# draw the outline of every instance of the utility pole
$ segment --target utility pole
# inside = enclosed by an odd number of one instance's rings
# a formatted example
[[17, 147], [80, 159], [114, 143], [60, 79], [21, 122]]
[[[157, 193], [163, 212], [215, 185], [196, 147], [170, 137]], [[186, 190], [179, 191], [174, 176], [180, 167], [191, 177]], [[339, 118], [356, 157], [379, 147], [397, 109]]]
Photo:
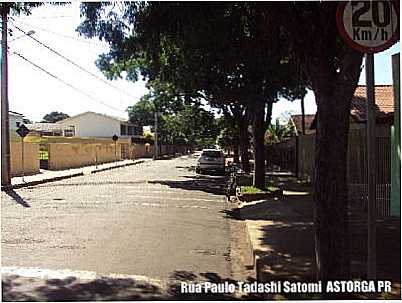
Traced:
[[158, 151], [159, 153], [158, 146], [158, 113], [159, 112], [155, 111], [155, 123], [154, 140], [155, 144], [154, 145], [155, 150], [154, 151], [154, 155], [155, 159], [158, 159]]
[[11, 185], [10, 170], [10, 144], [9, 121], [8, 87], [8, 64], [7, 51], [8, 47], [7, 42], [7, 19], [8, 15], [9, 7], [5, 2], [1, 6], [2, 29], [1, 52], [1, 183], [2, 187], [8, 187]]

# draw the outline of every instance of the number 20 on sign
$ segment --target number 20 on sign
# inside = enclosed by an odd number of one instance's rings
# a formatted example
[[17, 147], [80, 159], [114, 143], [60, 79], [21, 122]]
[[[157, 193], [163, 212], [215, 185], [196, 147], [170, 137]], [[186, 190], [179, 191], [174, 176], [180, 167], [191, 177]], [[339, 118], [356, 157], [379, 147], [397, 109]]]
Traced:
[[340, 3], [337, 12], [337, 23], [339, 31], [343, 38], [349, 45], [359, 51], [366, 53], [373, 53], [380, 52], [388, 48], [397, 41], [399, 30], [399, 8], [394, 1], [349, 1]]

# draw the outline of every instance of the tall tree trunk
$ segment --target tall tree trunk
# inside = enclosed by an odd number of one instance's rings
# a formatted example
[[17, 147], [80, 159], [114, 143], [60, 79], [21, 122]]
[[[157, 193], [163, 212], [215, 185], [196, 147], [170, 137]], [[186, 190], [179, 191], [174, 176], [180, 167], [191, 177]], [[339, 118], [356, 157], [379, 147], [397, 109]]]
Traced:
[[[349, 121], [349, 108], [344, 100], [339, 100], [331, 94], [317, 93], [316, 98], [318, 106], [318, 124], [316, 136], [315, 185], [314, 199], [315, 205], [316, 250], [318, 271], [318, 279], [325, 280], [329, 277], [332, 279], [344, 279], [349, 276], [350, 271], [349, 256], [349, 242], [348, 225], [347, 202], [347, 187], [346, 174], [347, 152]], [[332, 109], [337, 106], [337, 111]]]
[[249, 145], [248, 124], [243, 121], [239, 123], [239, 140], [241, 167], [244, 172], [248, 173], [251, 171], [249, 157], [248, 151], [249, 147]]
[[302, 135], [305, 135], [305, 107], [304, 98], [305, 96], [303, 95], [301, 99], [301, 105], [302, 121]]
[[239, 144], [235, 144], [233, 147], [234, 154], [233, 157], [233, 162], [235, 163], [239, 163]]
[[313, 72], [312, 82], [317, 104], [318, 123], [316, 137], [315, 164], [314, 202], [315, 208], [314, 214], [315, 226], [315, 240], [318, 274], [318, 279], [322, 281], [348, 279], [350, 275], [350, 250], [348, 220], [347, 150], [350, 115], [350, 103], [359, 79], [362, 55], [351, 50], [349, 54], [344, 57], [342, 74], [337, 75], [328, 70], [326, 61], [320, 66], [310, 67]]
[[264, 137], [266, 129], [265, 116], [265, 111], [260, 109], [261, 110], [255, 109], [253, 112], [253, 119], [252, 128], [253, 136], [254, 158], [254, 173], [253, 184], [256, 188], [263, 189], [265, 188], [265, 150]]

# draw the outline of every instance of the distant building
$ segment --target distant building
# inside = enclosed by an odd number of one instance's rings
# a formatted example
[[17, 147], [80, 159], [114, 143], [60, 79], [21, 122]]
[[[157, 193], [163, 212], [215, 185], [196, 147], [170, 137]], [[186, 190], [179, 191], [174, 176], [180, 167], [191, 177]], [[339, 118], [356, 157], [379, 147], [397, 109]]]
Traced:
[[[393, 124], [394, 108], [394, 94], [392, 85], [376, 85], [375, 88], [376, 117], [376, 124]], [[366, 86], [358, 86], [352, 99], [351, 104], [351, 124], [357, 124], [366, 123], [367, 119], [366, 108]]]
[[24, 117], [24, 115], [13, 111], [9, 111], [9, 126], [10, 130], [14, 131], [18, 129], [24, 122], [23, 123]]
[[72, 137], [75, 135], [74, 130], [73, 128], [67, 127], [54, 123], [32, 123], [30, 124], [26, 124], [26, 126], [30, 131], [31, 134], [41, 136], [59, 136]]
[[[291, 115], [290, 121], [289, 122], [293, 127], [295, 135], [301, 135], [302, 133], [302, 115]], [[309, 114], [305, 115], [305, 134], [308, 134], [315, 133], [315, 114]]]
[[124, 119], [94, 112], [88, 111], [57, 122], [54, 124], [59, 126], [63, 129], [68, 129], [75, 134], [73, 136], [82, 137], [111, 137], [114, 135], [121, 137], [130, 137], [142, 135], [142, 126], [138, 127]]
[[[391, 125], [393, 124], [394, 110], [394, 100], [393, 85], [375, 85], [375, 92], [376, 114], [376, 124]], [[367, 98], [366, 97], [366, 86], [358, 86], [356, 89], [351, 101], [350, 116], [350, 127], [354, 129], [363, 127], [367, 120], [366, 107]], [[315, 133], [317, 121], [316, 119], [316, 115], [305, 115], [305, 128], [306, 134], [310, 134]], [[294, 128], [295, 134], [300, 135], [302, 132], [302, 115], [292, 115], [289, 122]]]

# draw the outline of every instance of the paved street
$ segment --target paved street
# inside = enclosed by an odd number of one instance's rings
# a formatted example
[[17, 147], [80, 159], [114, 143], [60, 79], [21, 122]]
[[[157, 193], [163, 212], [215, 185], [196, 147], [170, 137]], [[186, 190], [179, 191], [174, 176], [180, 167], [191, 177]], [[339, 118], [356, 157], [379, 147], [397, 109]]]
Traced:
[[52, 273], [48, 276], [86, 278], [84, 272], [90, 277], [120, 275], [124, 277], [141, 276], [145, 279], [152, 279], [165, 285], [170, 281], [204, 279], [226, 279], [240, 274], [234, 272], [240, 265], [235, 263], [233, 241], [238, 235], [233, 235], [234, 230], [241, 230], [237, 223], [225, 217], [224, 210], [230, 207], [223, 193], [225, 176], [200, 176], [193, 171], [196, 159], [193, 155], [179, 158], [155, 161], [17, 190], [13, 193], [2, 193], [2, 260], [3, 272], [20, 276], [40, 276], [45, 269]]

